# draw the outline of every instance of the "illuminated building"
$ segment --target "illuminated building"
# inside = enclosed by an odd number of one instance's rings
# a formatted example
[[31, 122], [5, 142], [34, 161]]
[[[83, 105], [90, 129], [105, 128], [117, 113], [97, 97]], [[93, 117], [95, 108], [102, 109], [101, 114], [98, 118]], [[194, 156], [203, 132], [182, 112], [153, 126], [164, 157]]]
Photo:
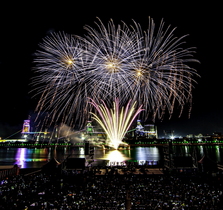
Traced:
[[153, 124], [145, 124], [143, 128], [143, 125], [142, 127], [141, 120], [137, 120], [137, 125], [135, 129], [136, 136], [142, 136], [140, 137], [144, 136], [145, 138], [156, 139], [158, 138], [157, 129], [157, 127]]
[[88, 135], [92, 135], [94, 131], [93, 129], [93, 125], [92, 127], [91, 121], [88, 121], [86, 127], [86, 132]]
[[30, 131], [30, 120], [24, 120], [22, 131], [23, 134], [31, 132]]
[[30, 120], [24, 120], [23, 126], [21, 134], [22, 134], [22, 139], [29, 140], [34, 140], [39, 141], [40, 138], [43, 139], [49, 138], [49, 132], [45, 131], [47, 132], [33, 132], [31, 131]]
[[145, 126], [144, 124], [145, 135], [147, 138], [156, 139], [158, 138], [157, 128], [158, 127], [153, 124], [146, 124]]
[[137, 120], [137, 122], [136, 131], [135, 131], [137, 136], [144, 136], [145, 132], [144, 133], [144, 128], [141, 123], [141, 120]]

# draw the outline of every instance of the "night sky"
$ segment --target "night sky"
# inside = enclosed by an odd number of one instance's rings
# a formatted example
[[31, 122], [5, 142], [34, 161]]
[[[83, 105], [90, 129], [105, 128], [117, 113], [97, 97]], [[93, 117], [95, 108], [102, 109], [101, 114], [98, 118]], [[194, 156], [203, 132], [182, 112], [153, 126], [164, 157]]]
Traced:
[[199, 5], [185, 1], [185, 4], [163, 4], [159, 0], [157, 4], [147, 1], [137, 1], [126, 4], [115, 4], [110, 2], [102, 4], [84, 2], [80, 3], [71, 3], [77, 1], [70, 1], [70, 3], [51, 4], [51, 5], [37, 3], [23, 4], [19, 2], [15, 4], [11, 2], [7, 4], [1, 3], [0, 22], [0, 69], [1, 73], [0, 78], [0, 95], [1, 99], [0, 106], [0, 136], [5, 137], [20, 129], [24, 119], [33, 114], [37, 101], [29, 92], [31, 90], [30, 81], [32, 73], [34, 54], [43, 38], [52, 32], [65, 31], [63, 32], [84, 36], [83, 26], [88, 25], [93, 26], [97, 16], [106, 24], [111, 17], [118, 24], [121, 20], [127, 23], [132, 23], [132, 19], [141, 24], [144, 29], [147, 28], [149, 16], [153, 18], [158, 27], [162, 17], [166, 24], [177, 28], [174, 34], [179, 37], [186, 34], [190, 34], [186, 39], [188, 46], [197, 47], [195, 57], [201, 63], [194, 66], [197, 70], [201, 77], [196, 79], [198, 83], [193, 92], [193, 107], [190, 120], [188, 117], [187, 108], [180, 119], [176, 113], [170, 120], [166, 118], [161, 122], [157, 123], [160, 136], [163, 130], [174, 130], [176, 135], [196, 134], [201, 133], [206, 134], [216, 132], [223, 132], [222, 81], [222, 61], [220, 57], [222, 45], [222, 18], [220, 9], [221, 5], [206, 2]]

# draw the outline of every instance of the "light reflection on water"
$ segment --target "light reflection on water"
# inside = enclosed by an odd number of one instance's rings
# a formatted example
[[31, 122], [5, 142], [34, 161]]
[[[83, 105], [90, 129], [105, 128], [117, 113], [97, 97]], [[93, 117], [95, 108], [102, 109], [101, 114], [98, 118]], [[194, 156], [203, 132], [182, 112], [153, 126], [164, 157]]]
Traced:
[[135, 152], [136, 156], [135, 157], [136, 160], [140, 160], [155, 161], [159, 161], [160, 159], [160, 154], [158, 148], [159, 147], [139, 147], [135, 148], [136, 151]]
[[219, 163], [221, 160], [220, 147], [218, 146], [216, 146], [216, 159]]
[[33, 165], [33, 167], [38, 167], [39, 163], [38, 165], [39, 162], [44, 162], [44, 163], [48, 161], [48, 157], [47, 154], [50, 153], [46, 148], [31, 148], [33, 149], [27, 148], [17, 148], [15, 159], [15, 164], [19, 165], [22, 168], [27, 168], [31, 165]]
[[102, 159], [112, 161], [120, 162], [130, 159], [129, 157], [128, 157], [120, 151], [118, 150], [109, 150], [106, 152], [104, 152], [104, 155], [100, 157], [98, 157], [98, 159]]
[[[80, 158], [85, 157], [83, 147], [78, 147], [76, 148], [56, 148], [58, 149], [50, 148], [0, 148], [0, 165], [12, 165], [17, 164], [21, 166], [21, 168], [39, 168], [48, 162], [51, 158], [55, 157], [60, 163], [70, 155]], [[162, 158], [162, 148], [154, 146], [152, 147], [133, 147], [129, 150], [130, 149], [114, 150], [104, 150], [100, 148], [95, 148], [94, 159], [101, 161], [117, 162], [128, 161], [150, 161], [159, 162]], [[186, 154], [196, 150], [197, 158], [198, 160], [204, 156], [207, 156], [214, 161], [218, 162], [222, 164], [223, 162], [223, 146], [221, 145], [206, 146], [200, 145], [202, 146], [173, 146], [174, 153], [179, 154]]]

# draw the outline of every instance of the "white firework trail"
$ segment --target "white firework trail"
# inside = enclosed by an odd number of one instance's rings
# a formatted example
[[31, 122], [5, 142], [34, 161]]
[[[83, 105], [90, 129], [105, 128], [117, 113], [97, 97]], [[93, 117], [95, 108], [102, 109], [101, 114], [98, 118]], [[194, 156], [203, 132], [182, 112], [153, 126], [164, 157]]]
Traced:
[[169, 26], [165, 27], [163, 20], [157, 28], [152, 18], [149, 18], [148, 28], [144, 31], [139, 23], [134, 22], [129, 26], [123, 22], [116, 26], [111, 19], [106, 27], [99, 18], [96, 23], [96, 27], [85, 26], [86, 33], [83, 37], [65, 34], [66, 33], [55, 33], [43, 40], [34, 62], [36, 63], [35, 71], [38, 75], [33, 78], [34, 91], [40, 98], [37, 108], [38, 113], [49, 112], [46, 124], [61, 122], [71, 126], [78, 123], [80, 128], [84, 126], [87, 120], [89, 120], [92, 107], [88, 102], [88, 97], [97, 102], [103, 99], [106, 103], [110, 107], [115, 98], [119, 98], [120, 105], [126, 105], [130, 99], [143, 105], [146, 111], [140, 114], [143, 119], [150, 117], [157, 118], [162, 117], [166, 111], [171, 116], [176, 106], [180, 106], [180, 114], [187, 103], [191, 108], [193, 86], [196, 82], [195, 77], [199, 76], [194, 68], [190, 67], [191, 63], [198, 62], [193, 56], [195, 52], [193, 48], [186, 48], [185, 41], [186, 35], [178, 38], [174, 35], [176, 29]]
[[131, 100], [129, 101], [125, 107], [120, 107], [119, 100], [117, 97], [113, 103], [113, 109], [109, 108], [103, 100], [100, 105], [93, 100], [91, 98], [89, 103], [93, 105], [95, 108], [98, 114], [92, 113], [93, 117], [99, 124], [103, 129], [107, 135], [108, 138], [111, 145], [114, 149], [118, 149], [119, 145], [121, 144], [123, 139], [125, 135], [129, 129], [132, 123], [140, 112], [143, 111], [142, 106], [141, 104], [137, 110], [136, 107], [136, 102], [132, 103], [131, 104]]

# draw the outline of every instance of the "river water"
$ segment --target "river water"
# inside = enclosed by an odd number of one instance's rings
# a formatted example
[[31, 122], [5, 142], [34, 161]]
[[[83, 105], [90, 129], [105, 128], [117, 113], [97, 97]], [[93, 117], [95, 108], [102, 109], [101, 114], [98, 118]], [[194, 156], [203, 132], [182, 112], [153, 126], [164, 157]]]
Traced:
[[[84, 155], [84, 148], [80, 147], [72, 148], [66, 147], [68, 148], [58, 147], [57, 149], [51, 148], [14, 148], [10, 147], [8, 148], [0, 148], [0, 165], [12, 165], [16, 164], [23, 168], [39, 168], [41, 167], [54, 157], [60, 162], [61, 162], [65, 159], [70, 155], [76, 158], [89, 158]], [[142, 165], [146, 160], [148, 164], [155, 165], [162, 161], [163, 153], [163, 147], [150, 146], [148, 147], [133, 147], [129, 150], [125, 149], [121, 150], [103, 150], [100, 148], [95, 148], [93, 158], [95, 163], [100, 163], [104, 161], [107, 164], [120, 164], [126, 161], [131, 161], [138, 162]], [[223, 164], [223, 145], [213, 145], [211, 146], [202, 145], [198, 146], [173, 146], [173, 153], [180, 155], [188, 154], [195, 151], [197, 160], [200, 160], [204, 155], [208, 157], [212, 160], [219, 163]]]

